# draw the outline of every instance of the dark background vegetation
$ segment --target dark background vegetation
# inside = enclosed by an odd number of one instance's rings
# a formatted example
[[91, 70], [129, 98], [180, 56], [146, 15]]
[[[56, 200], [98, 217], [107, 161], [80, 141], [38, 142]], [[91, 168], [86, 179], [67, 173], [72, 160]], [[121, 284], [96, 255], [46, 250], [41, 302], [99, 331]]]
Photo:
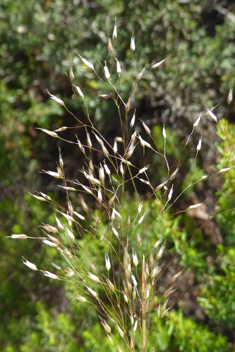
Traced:
[[[53, 208], [39, 202], [28, 193], [39, 190], [62, 202], [63, 198], [54, 181], [38, 171], [42, 169], [55, 170], [58, 157], [58, 142], [39, 132], [35, 127], [53, 129], [64, 126], [76, 126], [76, 122], [64, 109], [49, 98], [46, 89], [64, 100], [68, 107], [82, 120], [83, 114], [78, 103], [73, 97], [70, 83], [67, 74], [73, 65], [76, 83], [83, 89], [94, 122], [106, 139], [111, 140], [116, 135], [117, 115], [108, 102], [102, 103], [97, 92], [102, 89], [93, 77], [85, 76], [78, 58], [78, 53], [99, 67], [98, 61], [110, 60], [107, 44], [116, 20], [118, 27], [118, 38], [115, 44], [115, 52], [125, 70], [121, 87], [123, 99], [127, 101], [134, 62], [134, 76], [146, 67], [167, 57], [166, 64], [142, 80], [136, 93], [133, 108], [137, 108], [137, 118], [142, 118], [154, 132], [155, 138], [160, 138], [160, 125], [166, 124], [168, 140], [168, 156], [174, 161], [185, 138], [190, 132], [193, 124], [206, 105], [210, 108], [219, 104], [214, 111], [220, 120], [222, 128], [206, 118], [184, 154], [184, 166], [176, 180], [179, 194], [181, 188], [187, 186], [188, 176], [192, 170], [196, 181], [203, 174], [210, 174], [221, 168], [232, 166], [233, 160], [235, 114], [232, 102], [229, 107], [226, 100], [229, 89], [233, 87], [235, 74], [235, 1], [226, 1], [109, 0], [68, 0], [1, 0], [0, 7], [0, 166], [1, 171], [0, 182], [0, 349], [4, 352], [95, 351], [99, 351], [103, 343], [104, 333], [93, 308], [86, 307], [74, 299], [73, 290], [69, 285], [50, 281], [36, 272], [32, 272], [21, 263], [22, 256], [48, 270], [57, 258], [53, 250], [43, 247], [36, 241], [16, 241], [4, 238], [14, 233], [25, 233], [31, 236], [41, 236], [41, 222], [54, 224]], [[157, 325], [157, 334], [151, 342], [156, 351], [233, 351], [235, 347], [235, 246], [234, 203], [234, 170], [230, 170], [223, 178], [217, 177], [199, 185], [176, 204], [174, 210], [183, 210], [191, 204], [206, 200], [202, 213], [194, 213], [169, 222], [169, 238], [170, 246], [168, 259], [188, 241], [191, 233], [202, 225], [206, 217], [223, 205], [223, 211], [228, 211], [208, 221], [192, 242], [186, 248], [168, 270], [174, 272], [183, 267], [183, 274], [179, 280], [179, 288], [172, 297], [173, 310]], [[62, 145], [66, 173], [69, 178], [78, 178], [82, 160], [81, 154], [71, 146]], [[162, 176], [158, 162], [149, 155], [150, 160], [155, 166], [155, 170], [151, 176], [153, 183], [157, 185]], [[196, 169], [192, 169], [195, 149], [201, 133], [203, 140], [203, 146], [199, 156]], [[133, 60], [129, 49], [130, 37], [134, 32], [136, 40], [136, 50]], [[69, 139], [74, 139], [73, 129], [63, 135]], [[143, 196], [147, 196], [146, 189], [142, 187]], [[106, 350], [113, 350], [107, 342]]]

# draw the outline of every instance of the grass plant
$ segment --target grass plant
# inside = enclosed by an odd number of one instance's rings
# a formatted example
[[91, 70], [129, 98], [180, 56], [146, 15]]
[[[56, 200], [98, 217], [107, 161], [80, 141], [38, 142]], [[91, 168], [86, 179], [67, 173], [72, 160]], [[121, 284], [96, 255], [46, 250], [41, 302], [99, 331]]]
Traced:
[[[52, 203], [55, 211], [55, 224], [42, 224], [43, 235], [35, 239], [57, 251], [63, 259], [63, 265], [53, 264], [54, 271], [39, 267], [24, 257], [22, 262], [32, 270], [39, 271], [52, 280], [63, 280], [73, 283], [77, 299], [85, 304], [91, 304], [96, 307], [102, 327], [111, 345], [115, 346], [117, 351], [150, 351], [154, 346], [148, 346], [149, 334], [157, 328], [158, 321], [164, 317], [170, 309], [169, 298], [177, 288], [176, 282], [182, 272], [175, 272], [161, 288], [159, 282], [169, 263], [164, 264], [163, 258], [166, 250], [167, 232], [169, 228], [169, 214], [182, 195], [199, 183], [213, 176], [203, 175], [189, 183], [185, 189], [178, 191], [175, 181], [180, 173], [183, 153], [204, 119], [208, 119], [208, 123], [219, 123], [213, 109], [208, 108], [196, 119], [189, 134], [180, 148], [178, 160], [168, 159], [166, 151], [169, 146], [166, 125], [162, 125], [161, 143], [153, 138], [152, 129], [142, 118], [137, 120], [134, 99], [138, 85], [148, 74], [156, 72], [170, 59], [166, 58], [143, 68], [136, 76], [134, 67], [135, 39], [133, 34], [130, 41], [130, 53], [133, 57], [133, 67], [129, 94], [121, 91], [124, 64], [118, 58], [114, 48], [117, 35], [117, 28], [115, 24], [112, 39], [108, 39], [109, 59], [103, 63], [91, 63], [79, 54], [79, 64], [87, 76], [95, 76], [103, 88], [103, 92], [100, 96], [101, 102], [107, 100], [115, 106], [119, 122], [119, 127], [112, 143], [102, 135], [89, 112], [85, 93], [76, 83], [72, 67], [68, 73], [74, 97], [78, 99], [86, 118], [86, 122], [68, 109], [64, 101], [49, 92], [50, 98], [69, 112], [76, 121], [80, 136], [82, 132], [86, 138], [85, 144], [75, 135], [74, 140], [67, 140], [62, 134], [70, 127], [64, 126], [55, 130], [39, 129], [62, 143], [76, 144], [85, 161], [78, 179], [69, 179], [66, 175], [63, 157], [63, 149], [59, 149], [59, 155], [56, 170], [43, 170], [44, 173], [58, 180], [58, 186], [66, 193], [64, 205], [55, 202], [49, 195], [39, 192], [33, 194], [39, 201]], [[163, 179], [157, 184], [148, 177], [152, 166], [147, 163], [149, 153], [153, 155], [162, 169]], [[12, 239], [31, 239], [27, 234], [11, 234]], [[195, 164], [202, 145], [201, 136], [195, 149]], [[155, 206], [155, 218], [150, 218], [149, 201]], [[193, 204], [183, 211], [191, 211], [202, 206], [203, 203]], [[155, 233], [149, 233], [150, 221], [157, 223]], [[141, 183], [147, 190], [147, 199], [139, 190]], [[232, 168], [223, 168], [214, 174], [225, 172]], [[187, 241], [186, 246], [198, 232], [194, 232]], [[184, 248], [178, 250], [177, 256]], [[94, 160], [99, 160], [96, 165]]]

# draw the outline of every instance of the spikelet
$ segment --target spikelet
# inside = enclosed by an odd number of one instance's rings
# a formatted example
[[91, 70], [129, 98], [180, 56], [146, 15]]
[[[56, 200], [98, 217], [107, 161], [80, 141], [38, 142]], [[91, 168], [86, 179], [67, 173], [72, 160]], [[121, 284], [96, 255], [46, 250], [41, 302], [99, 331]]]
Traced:
[[136, 80], [136, 82], [139, 82], [143, 76], [146, 70], [144, 67], [141, 72], [137, 75]]
[[202, 136], [199, 140], [199, 141], [197, 145], [196, 150], [199, 151], [201, 150], [202, 140]]
[[45, 276], [55, 280], [56, 279], [58, 279], [58, 276], [53, 273], [49, 272], [50, 271], [45, 271], [41, 270], [41, 271], [43, 274]]
[[32, 270], [36, 270], [34, 271], [38, 270], [36, 265], [35, 264], [30, 262], [27, 260], [23, 258], [23, 264], [25, 265]]
[[70, 67], [69, 76], [71, 82], [75, 81], [74, 80], [74, 78], [73, 67]]
[[132, 128], [134, 126], [135, 122], [135, 114], [136, 110], [135, 110], [132, 118], [130, 122], [130, 128]]
[[84, 95], [80, 88], [80, 87], [73, 85], [73, 87], [78, 94], [82, 99], [84, 99]]
[[116, 67], [117, 74], [120, 76], [121, 72], [121, 67], [120, 63], [117, 58], [115, 58], [117, 66]]
[[164, 63], [166, 59], [164, 59], [159, 62], [153, 65], [152, 64], [151, 70], [154, 70], [160, 66]]
[[108, 38], [108, 50], [111, 55], [113, 53], [113, 49], [112, 42], [110, 38]]
[[112, 38], [114, 41], [117, 39], [117, 27], [116, 23], [115, 23], [113, 31]]
[[149, 128], [142, 119], [141, 121], [143, 126], [146, 132], [146, 133], [150, 135], [151, 133], [150, 129]]
[[29, 237], [25, 234], [12, 234], [10, 237], [10, 238], [15, 239], [26, 239]]
[[108, 254], [106, 252], [105, 257], [105, 265], [108, 272], [111, 268], [111, 264], [110, 259]]
[[227, 98], [227, 103], [230, 105], [233, 99], [233, 88], [230, 88]]
[[110, 73], [107, 66], [106, 62], [105, 61], [104, 71], [106, 79], [109, 79], [110, 77]]
[[218, 122], [218, 120], [216, 116], [212, 111], [213, 110], [210, 110], [206, 107], [207, 114], [206, 112], [205, 116], [209, 115], [215, 122]]
[[133, 35], [131, 38], [130, 47], [130, 51], [133, 53], [134, 52], [136, 48], [135, 43], [135, 38]]
[[59, 104], [59, 105], [64, 106], [65, 105], [63, 100], [60, 99], [53, 95], [47, 90], [47, 92], [52, 100], [53, 100]]
[[94, 70], [94, 65], [80, 55], [79, 56], [80, 58], [85, 65], [92, 70]]
[[58, 138], [58, 134], [53, 131], [51, 131], [46, 129], [40, 128], [36, 128], [47, 134], [51, 136], [51, 137]]

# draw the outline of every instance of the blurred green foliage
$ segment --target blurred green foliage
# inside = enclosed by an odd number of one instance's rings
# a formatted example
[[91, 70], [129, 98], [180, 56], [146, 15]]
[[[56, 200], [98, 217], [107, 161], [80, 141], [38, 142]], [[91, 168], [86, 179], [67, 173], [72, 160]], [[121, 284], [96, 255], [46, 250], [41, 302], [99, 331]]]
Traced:
[[223, 243], [217, 246], [216, 253], [216, 257], [214, 258], [213, 269], [211, 273], [205, 274], [205, 281], [202, 287], [202, 296], [199, 303], [204, 307], [206, 312], [217, 328], [224, 332], [233, 330], [235, 326], [234, 284], [235, 272], [234, 248], [235, 238], [234, 218], [235, 214], [234, 208], [235, 204], [234, 187], [234, 179], [235, 175], [234, 164], [235, 128], [224, 119], [219, 122], [218, 129], [218, 134], [222, 141], [217, 147], [220, 154], [220, 160], [216, 166], [218, 170], [226, 169], [221, 175], [223, 181], [220, 189], [217, 194], [218, 198], [217, 204], [218, 208], [218, 212], [216, 219], [220, 227], [223, 239]]
[[[76, 53], [81, 54], [94, 64], [102, 76], [102, 64], [111, 60], [107, 47], [108, 37], [112, 37], [112, 30], [116, 19], [118, 26], [118, 38], [114, 44], [114, 56], [118, 57], [125, 71], [120, 87], [121, 94], [126, 101], [131, 87], [130, 82], [142, 69], [167, 57], [166, 62], [157, 73], [152, 72], [141, 81], [136, 92], [133, 107], [139, 107], [141, 113], [150, 120], [168, 124], [166, 152], [173, 161], [181, 157], [177, 139], [178, 129], [184, 130], [185, 126], [205, 104], [215, 105], [220, 97], [227, 94], [229, 84], [233, 85], [235, 71], [233, 58], [235, 51], [234, 39], [235, 31], [234, 21], [231, 20], [229, 2], [225, 2], [225, 13], [207, 1], [172, 1], [160, 0], [116, 1], [42, 0], [36, 1], [2, 0], [0, 4], [0, 56], [1, 60], [0, 77], [0, 166], [1, 170], [0, 191], [0, 243], [1, 247], [0, 266], [0, 317], [0, 347], [3, 352], [54, 351], [96, 351], [102, 344], [108, 352], [112, 350], [96, 317], [93, 307], [88, 309], [74, 298], [76, 290], [67, 284], [48, 284], [48, 280], [24, 267], [21, 261], [22, 255], [44, 269], [54, 261], [60, 261], [54, 251], [35, 242], [10, 240], [4, 237], [13, 233], [41, 236], [40, 223], [44, 222], [53, 224], [55, 221], [51, 207], [46, 207], [26, 193], [43, 188], [54, 189], [38, 172], [40, 168], [55, 165], [52, 145], [47, 136], [38, 133], [33, 127], [50, 128], [72, 123], [61, 107], [48, 98], [46, 89], [64, 99], [69, 106], [80, 114], [80, 109], [75, 99], [71, 98], [72, 92], [65, 74], [73, 66], [75, 81], [83, 90], [92, 115], [97, 121], [110, 120], [114, 115], [114, 110], [108, 101], [101, 105], [96, 89], [105, 94], [104, 87], [82, 65]], [[235, 240], [234, 215], [234, 168], [225, 173], [217, 204], [219, 211], [216, 220], [220, 227], [224, 243], [213, 247], [209, 239], [204, 240], [202, 231], [187, 245], [195, 228], [192, 218], [183, 214], [176, 220], [168, 214], [162, 222], [154, 221], [158, 215], [158, 201], [148, 203], [146, 210], [149, 221], [149, 229], [140, 228], [140, 232], [151, 239], [162, 235], [167, 241], [170, 255], [186, 246], [178, 260], [187, 272], [196, 272], [196, 282], [203, 282], [200, 302], [209, 320], [208, 327], [185, 316], [180, 312], [171, 312], [164, 323], [159, 321], [151, 342], [156, 351], [226, 351], [230, 349], [225, 337], [230, 335], [230, 342], [234, 340], [233, 330], [235, 325], [234, 310], [234, 247]], [[217, 147], [221, 156], [217, 169], [231, 167], [234, 162], [234, 128], [221, 120], [217, 132], [223, 142]], [[193, 176], [178, 183], [182, 188], [200, 178], [203, 172], [191, 159], [187, 159], [187, 167]], [[70, 306], [61, 307], [54, 297], [60, 290], [64, 296], [64, 290], [69, 291]], [[156, 167], [158, 184], [164, 180], [166, 174], [159, 159], [155, 159], [152, 164]], [[154, 138], [163, 150], [162, 127], [154, 126]], [[136, 51], [132, 57], [129, 49], [130, 36], [134, 33], [136, 40]], [[137, 208], [134, 200], [123, 211], [126, 216]], [[213, 265], [209, 265], [206, 261], [208, 254], [213, 258]], [[223, 113], [226, 105], [222, 100], [219, 110]], [[100, 252], [103, 260], [105, 251], [104, 247]], [[215, 335], [213, 330], [224, 335]], [[97, 243], [93, 243], [95, 252]]]

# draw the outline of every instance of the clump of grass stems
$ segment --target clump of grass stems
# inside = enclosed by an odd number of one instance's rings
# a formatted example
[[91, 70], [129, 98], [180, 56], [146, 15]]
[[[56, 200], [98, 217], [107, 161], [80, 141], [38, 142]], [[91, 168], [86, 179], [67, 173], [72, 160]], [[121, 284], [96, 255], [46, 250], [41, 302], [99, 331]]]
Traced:
[[[72, 180], [67, 178], [64, 169], [63, 153], [59, 148], [59, 158], [56, 171], [43, 170], [43, 172], [60, 181], [59, 186], [66, 192], [66, 207], [56, 203], [49, 195], [39, 192], [33, 195], [40, 201], [51, 203], [55, 210], [55, 226], [48, 224], [42, 224], [43, 237], [35, 238], [45, 245], [55, 248], [67, 263], [67, 269], [63, 270], [59, 266], [55, 266], [56, 274], [38, 267], [23, 257], [23, 263], [32, 270], [40, 271], [50, 279], [71, 281], [80, 292], [76, 297], [79, 301], [96, 306], [103, 327], [111, 344], [116, 343], [113, 331], [117, 331], [124, 342], [127, 351], [135, 351], [137, 335], [141, 343], [141, 352], [147, 351], [149, 333], [157, 327], [151, 325], [151, 317], [154, 313], [158, 319], [163, 318], [170, 308], [167, 299], [176, 288], [175, 281], [182, 272], [176, 273], [169, 281], [157, 297], [157, 283], [165, 269], [161, 261], [166, 246], [160, 232], [154, 240], [148, 238], [148, 223], [146, 222], [145, 201], [138, 191], [137, 181], [148, 187], [149, 198], [157, 199], [159, 206], [159, 214], [155, 221], [163, 224], [165, 215], [188, 188], [213, 176], [204, 176], [189, 186], [174, 198], [174, 181], [181, 166], [180, 160], [172, 164], [168, 161], [166, 153], [167, 134], [164, 124], [162, 130], [162, 137], [164, 141], [164, 151], [159, 150], [157, 141], [152, 136], [151, 128], [141, 119], [142, 133], [136, 127], [136, 111], [132, 108], [133, 97], [140, 81], [150, 72], [160, 69], [168, 59], [163, 57], [159, 62], [151, 64], [149, 71], [145, 66], [137, 76], [133, 77], [132, 86], [127, 100], [125, 101], [119, 89], [122, 78], [122, 65], [114, 53], [114, 46], [117, 35], [117, 28], [115, 24], [112, 40], [108, 39], [108, 48], [110, 55], [110, 66], [107, 59], [102, 67], [104, 73], [98, 73], [93, 63], [86, 60], [83, 56], [79, 55], [81, 65], [96, 76], [103, 83], [105, 91], [99, 98], [111, 100], [116, 107], [120, 123], [120, 135], [116, 135], [111, 145], [96, 127], [90, 114], [85, 95], [80, 87], [75, 84], [75, 76], [71, 67], [69, 75], [74, 95], [79, 101], [88, 122], [84, 123], [71, 112], [63, 101], [49, 92], [50, 98], [62, 106], [74, 117], [86, 136], [86, 143], [82, 143], [76, 135], [76, 142], [63, 138], [63, 132], [69, 128], [65, 126], [53, 131], [41, 129], [41, 131], [62, 142], [77, 145], [86, 160], [84, 167], [80, 170], [83, 182], [78, 179]], [[167, 171], [167, 178], [158, 185], [153, 185], [148, 175], [151, 165], [145, 164], [145, 150], [149, 150], [159, 158]], [[217, 116], [207, 107], [205, 113], [200, 115], [192, 126], [192, 130], [181, 149], [181, 155], [203, 119], [210, 117], [217, 123]], [[133, 187], [136, 207], [135, 214], [126, 215], [124, 211], [128, 197], [127, 190], [129, 183]], [[133, 157], [137, 149], [142, 151], [142, 167], [140, 168], [134, 164]], [[97, 253], [98, 260], [94, 259], [95, 251], [99, 252], [99, 243], [105, 252], [102, 263]], [[94, 165], [94, 157], [96, 153], [102, 153], [103, 159], [98, 165]], [[130, 42], [130, 53], [134, 56], [136, 46], [134, 35]], [[12, 239], [26, 239], [31, 237], [25, 234], [11, 234]], [[195, 150], [195, 161], [201, 149], [201, 137]], [[73, 193], [78, 194], [79, 206], [73, 204]], [[93, 207], [97, 206], [98, 212], [88, 204], [87, 197], [93, 198]], [[146, 228], [145, 235], [140, 235], [138, 229], [141, 226]], [[200, 202], [191, 206], [185, 211], [202, 206]], [[105, 299], [100, 298], [101, 287]], [[224, 169], [217, 172], [225, 172], [230, 169]], [[122, 351], [122, 346], [118, 345], [118, 350]]]

